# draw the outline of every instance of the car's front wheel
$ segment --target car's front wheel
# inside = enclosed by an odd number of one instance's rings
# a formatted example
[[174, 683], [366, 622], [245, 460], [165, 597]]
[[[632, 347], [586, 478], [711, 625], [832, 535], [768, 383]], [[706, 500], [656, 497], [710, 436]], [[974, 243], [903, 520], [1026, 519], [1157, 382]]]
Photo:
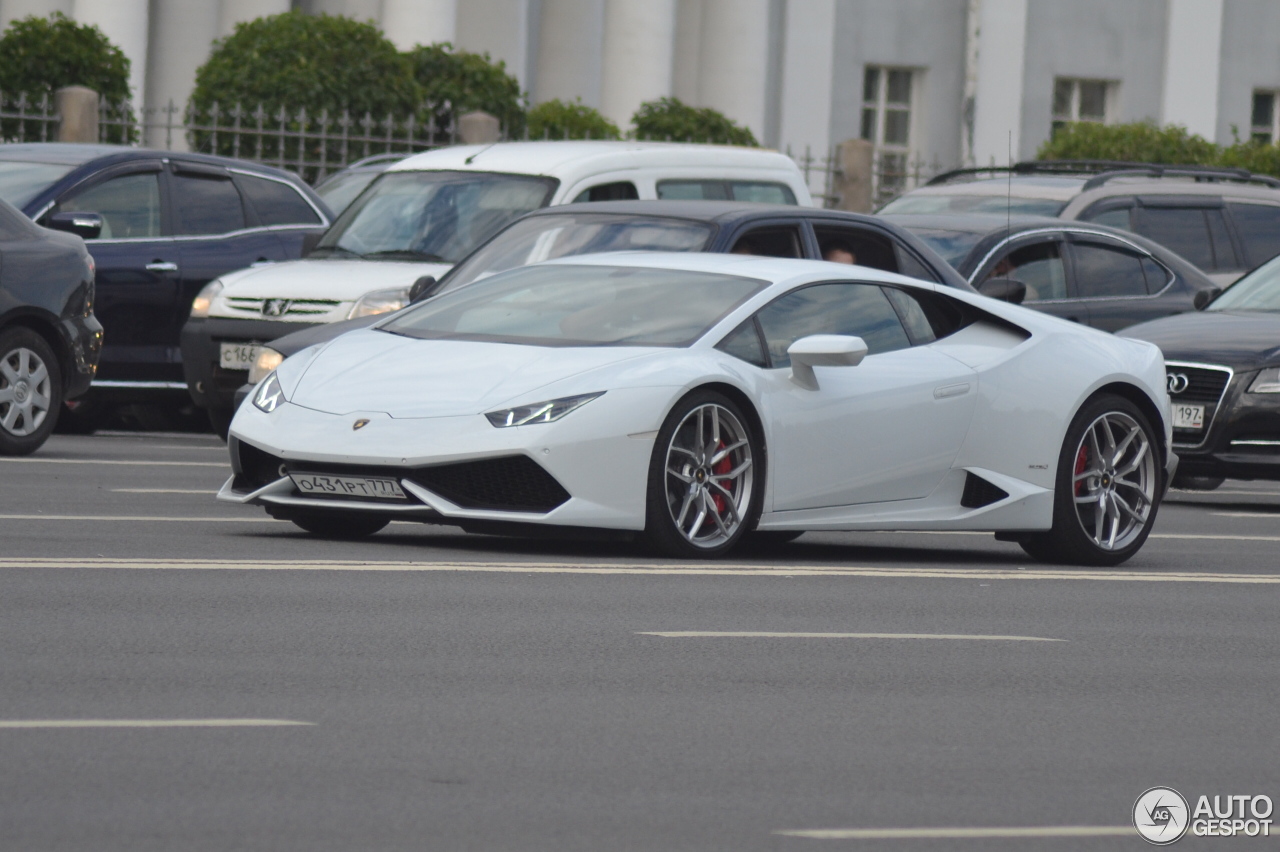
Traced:
[[371, 536], [387, 526], [389, 519], [384, 517], [346, 514], [316, 512], [293, 515], [289, 519], [296, 525], [311, 534], [322, 538], [344, 540], [356, 540]]
[[763, 481], [763, 472], [756, 469], [762, 458], [761, 445], [746, 416], [732, 400], [717, 392], [702, 390], [687, 395], [674, 407], [658, 434], [651, 459], [647, 491], [646, 538], [660, 553], [677, 558], [701, 558], [721, 556], [731, 550], [754, 524], [760, 505], [759, 489]]
[[1133, 556], [1143, 545], [1154, 523], [1162, 489], [1162, 466], [1156, 433], [1144, 414], [1129, 400], [1109, 394], [1092, 399], [1078, 412], [1067, 432], [1057, 470], [1052, 529], [1021, 542], [1025, 551], [1039, 561], [1098, 566], [1116, 566]]
[[0, 334], [0, 454], [13, 456], [30, 454], [39, 448], [52, 432], [62, 405], [62, 390], [60, 370], [53, 350], [40, 335], [26, 328], [13, 328]]

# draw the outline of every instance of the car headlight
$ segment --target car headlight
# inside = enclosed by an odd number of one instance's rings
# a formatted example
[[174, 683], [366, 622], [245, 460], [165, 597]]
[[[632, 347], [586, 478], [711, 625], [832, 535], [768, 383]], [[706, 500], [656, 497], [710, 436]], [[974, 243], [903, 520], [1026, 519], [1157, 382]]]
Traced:
[[493, 426], [501, 428], [531, 424], [553, 422], [560, 419], [591, 401], [603, 395], [604, 391], [568, 397], [490, 412], [485, 415]]
[[409, 303], [409, 288], [398, 288], [373, 291], [365, 294], [357, 301], [349, 313], [348, 319], [385, 313], [401, 309]]
[[280, 365], [284, 359], [284, 354], [264, 345], [259, 350], [258, 354], [249, 372], [248, 382], [255, 385], [259, 383]]
[[219, 279], [215, 279], [204, 286], [198, 293], [193, 301], [190, 314], [190, 318], [206, 318], [209, 313], [213, 299], [224, 289], [224, 284]]
[[1280, 366], [1261, 370], [1247, 389], [1249, 393], [1280, 393]]
[[283, 403], [287, 401], [276, 373], [272, 372], [258, 387], [254, 392], [252, 398], [253, 405], [265, 413], [272, 413]]

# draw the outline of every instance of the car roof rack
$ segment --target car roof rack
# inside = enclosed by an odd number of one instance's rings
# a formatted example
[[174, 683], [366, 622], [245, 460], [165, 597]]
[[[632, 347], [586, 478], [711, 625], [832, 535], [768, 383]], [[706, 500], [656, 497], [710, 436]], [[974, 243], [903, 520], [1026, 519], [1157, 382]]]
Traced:
[[926, 185], [942, 185], [962, 178], [984, 174], [1048, 175], [1088, 177], [1081, 191], [1088, 191], [1116, 178], [1127, 177], [1188, 177], [1199, 181], [1218, 182], [1256, 183], [1280, 189], [1280, 179], [1264, 175], [1259, 175], [1242, 168], [1219, 167], [1192, 165], [1171, 165], [1109, 160], [1045, 160], [1041, 161], [1022, 161], [1009, 166], [971, 167], [951, 170], [935, 176]]

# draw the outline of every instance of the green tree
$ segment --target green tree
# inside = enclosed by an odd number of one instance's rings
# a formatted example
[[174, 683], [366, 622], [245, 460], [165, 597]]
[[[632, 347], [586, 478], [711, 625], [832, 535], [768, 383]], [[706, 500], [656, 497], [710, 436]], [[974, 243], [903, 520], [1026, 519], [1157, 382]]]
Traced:
[[534, 139], [618, 139], [622, 136], [618, 127], [595, 109], [582, 103], [580, 98], [571, 103], [557, 99], [542, 102], [531, 109], [528, 114], [529, 138]]
[[663, 98], [658, 100], [643, 103], [632, 118], [635, 137], [639, 139], [725, 144], [757, 147], [758, 143], [750, 129], [736, 124], [723, 114], [709, 108], [697, 108], [687, 105], [675, 98]]
[[1089, 159], [1195, 165], [1215, 165], [1220, 161], [1221, 151], [1217, 145], [1199, 136], [1191, 134], [1182, 126], [1172, 125], [1161, 128], [1148, 121], [1107, 125], [1089, 122], [1069, 123], [1056, 132], [1037, 152], [1038, 159]]
[[476, 54], [454, 49], [450, 43], [444, 42], [427, 46], [418, 46], [406, 53], [412, 79], [419, 88], [439, 128], [449, 127], [461, 115], [474, 110], [481, 110], [497, 117], [507, 138], [516, 139], [524, 133], [526, 125], [525, 98], [516, 79], [507, 72], [504, 61], [493, 62], [487, 54]]
[[[422, 101], [422, 90], [414, 83], [407, 58], [373, 25], [338, 16], [314, 16], [295, 11], [241, 23], [230, 36], [215, 43], [209, 59], [199, 68], [187, 110], [196, 123], [208, 125], [214, 104], [218, 105], [222, 127], [231, 123], [228, 113], [237, 104], [250, 114], [261, 104], [269, 116], [265, 126], [275, 129], [278, 110], [289, 112], [288, 129], [299, 130], [295, 115], [304, 108], [311, 121], [326, 110], [332, 123], [328, 132], [337, 133], [337, 122], [345, 109], [356, 122], [368, 114], [377, 122], [392, 116], [397, 122], [413, 114]], [[279, 152], [277, 140], [268, 136], [264, 141], [264, 158], [300, 159], [296, 141], [287, 142], [285, 152]], [[215, 153], [252, 155], [255, 150], [242, 140], [237, 147], [228, 133], [219, 133]], [[210, 131], [190, 131], [191, 143], [196, 150], [215, 152]], [[331, 143], [326, 153], [328, 162], [341, 161], [340, 143]], [[312, 141], [303, 156], [314, 161], [319, 155], [319, 144]], [[347, 160], [359, 156], [361, 150], [353, 145], [347, 152]], [[255, 126], [256, 120], [249, 115], [240, 117], [243, 125]], [[350, 133], [363, 134], [365, 129], [356, 123]]]
[[[22, 93], [32, 102], [39, 104], [41, 96], [50, 96], [57, 89], [75, 84], [96, 90], [107, 104], [123, 106], [126, 118], [132, 121], [132, 109], [128, 106], [130, 61], [96, 26], [78, 24], [61, 13], [55, 13], [45, 18], [32, 16], [13, 22], [0, 38], [0, 91], [9, 103]], [[7, 140], [17, 133], [18, 121], [4, 121], [2, 133]], [[108, 137], [115, 141], [127, 140], [123, 128], [111, 128]]]

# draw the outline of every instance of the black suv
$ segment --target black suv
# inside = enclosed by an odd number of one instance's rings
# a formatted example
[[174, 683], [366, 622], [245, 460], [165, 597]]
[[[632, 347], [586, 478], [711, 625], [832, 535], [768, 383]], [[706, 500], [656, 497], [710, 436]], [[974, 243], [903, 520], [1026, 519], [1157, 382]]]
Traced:
[[[98, 362], [103, 330], [94, 316], [94, 268], [92, 259], [79, 237], [38, 227], [12, 206], [0, 200], [0, 455], [27, 455], [40, 447], [54, 429], [64, 400], [81, 395], [88, 389]], [[97, 217], [80, 217], [83, 227], [92, 227]]]
[[[106, 404], [141, 401], [187, 404], [188, 398], [178, 338], [197, 292], [218, 275], [255, 264], [299, 258], [305, 236], [324, 232], [332, 217], [324, 202], [297, 177], [283, 171], [230, 158], [102, 145], [38, 143], [0, 146], [0, 195], [41, 225], [71, 231], [84, 238], [97, 265], [97, 315], [106, 331], [100, 370], [77, 413], [80, 430], [89, 431], [101, 420]], [[78, 213], [96, 213], [101, 227], [88, 223]]]

